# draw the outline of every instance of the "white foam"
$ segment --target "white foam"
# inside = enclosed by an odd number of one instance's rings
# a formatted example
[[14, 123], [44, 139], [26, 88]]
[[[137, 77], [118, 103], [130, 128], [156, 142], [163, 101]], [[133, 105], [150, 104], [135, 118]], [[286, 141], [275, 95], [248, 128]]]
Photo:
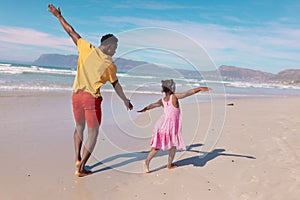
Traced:
[[33, 73], [40, 73], [51, 74], [68, 75], [72, 75], [72, 76], [76, 74], [76, 71], [69, 69], [71, 70], [63, 69], [54, 69], [42, 67], [36, 66], [19, 66], [7, 64], [0, 64], [0, 74], [14, 74]]
[[23, 85], [15, 86], [17, 85], [4, 86], [0, 85], [0, 90], [7, 91], [71, 91], [72, 89], [73, 88], [64, 87], [54, 86], [50, 87], [46, 86], [35, 86]]
[[131, 78], [135, 78], [138, 79], [136, 78], [145, 79], [152, 79], [157, 77], [151, 76], [140, 75], [136, 75], [121, 73], [117, 73], [118, 78], [119, 77]]
[[300, 89], [300, 86], [291, 85], [287, 85], [274, 83], [259, 83], [241, 82], [228, 82], [224, 85], [231, 87], [244, 88], [256, 88], [273, 89]]

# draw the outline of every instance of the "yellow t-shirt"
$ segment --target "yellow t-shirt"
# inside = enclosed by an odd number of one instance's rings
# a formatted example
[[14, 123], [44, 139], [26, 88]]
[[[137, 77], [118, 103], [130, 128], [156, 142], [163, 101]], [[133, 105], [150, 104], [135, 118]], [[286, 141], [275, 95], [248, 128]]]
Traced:
[[116, 73], [117, 69], [111, 57], [111, 56], [105, 54], [98, 48], [96, 48], [84, 39], [80, 38], [77, 42], [79, 58], [78, 56], [78, 66], [76, 75], [73, 86], [73, 90], [75, 93], [79, 90], [83, 90], [92, 94], [96, 98], [101, 96], [100, 91], [100, 87], [108, 81], [112, 83], [116, 81], [117, 79]]

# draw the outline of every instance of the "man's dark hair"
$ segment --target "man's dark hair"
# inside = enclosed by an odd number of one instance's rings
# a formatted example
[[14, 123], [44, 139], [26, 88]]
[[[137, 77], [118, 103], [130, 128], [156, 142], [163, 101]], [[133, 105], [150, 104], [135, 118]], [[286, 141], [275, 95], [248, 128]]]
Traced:
[[102, 35], [101, 41], [101, 45], [114, 44], [116, 44], [118, 41], [117, 37], [116, 37], [112, 34], [107, 34], [103, 36]]

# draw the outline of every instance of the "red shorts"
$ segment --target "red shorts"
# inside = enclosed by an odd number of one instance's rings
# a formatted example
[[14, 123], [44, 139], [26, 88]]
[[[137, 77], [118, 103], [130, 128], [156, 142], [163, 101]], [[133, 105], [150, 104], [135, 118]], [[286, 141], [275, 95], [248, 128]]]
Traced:
[[96, 98], [89, 93], [81, 90], [76, 93], [73, 93], [72, 98], [72, 100], [73, 112], [76, 123], [84, 123], [86, 122], [88, 127], [91, 128], [99, 127], [101, 123], [101, 115], [102, 117], [101, 107], [102, 97]]

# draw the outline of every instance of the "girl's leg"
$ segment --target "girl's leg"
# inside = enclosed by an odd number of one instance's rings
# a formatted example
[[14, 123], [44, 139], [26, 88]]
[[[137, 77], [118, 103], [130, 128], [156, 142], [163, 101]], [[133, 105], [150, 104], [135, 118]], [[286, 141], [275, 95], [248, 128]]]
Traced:
[[172, 165], [172, 163], [174, 159], [176, 152], [176, 148], [174, 145], [169, 151], [168, 163], [167, 168], [170, 169], [177, 167], [174, 165]]
[[149, 169], [149, 165], [151, 160], [155, 155], [158, 151], [158, 149], [152, 148], [151, 149], [144, 163], [144, 172], [148, 173], [150, 172]]

